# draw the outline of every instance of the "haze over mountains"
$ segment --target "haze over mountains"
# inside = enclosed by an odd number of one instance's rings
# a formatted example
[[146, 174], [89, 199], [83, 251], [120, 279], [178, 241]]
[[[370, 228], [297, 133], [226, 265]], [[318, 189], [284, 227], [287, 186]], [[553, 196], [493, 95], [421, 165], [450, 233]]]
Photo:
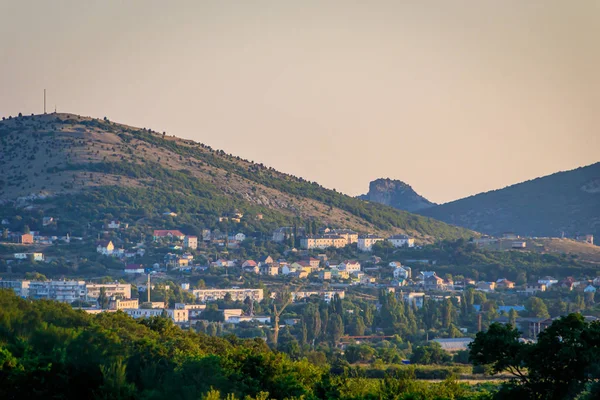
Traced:
[[591, 165], [534, 179], [504, 188], [487, 192], [439, 205], [425, 206], [429, 201], [416, 193], [406, 183], [385, 179], [371, 182], [369, 193], [361, 198], [390, 205], [400, 209], [409, 209], [422, 215], [429, 216], [445, 222], [484, 233], [498, 235], [504, 232], [513, 232], [525, 236], [547, 236], [560, 237], [563, 233], [570, 237], [591, 233], [600, 238], [600, 162]]
[[237, 210], [256, 216], [253, 228], [265, 230], [295, 222], [316, 221], [320, 224], [382, 234], [406, 233], [424, 242], [462, 237], [472, 237], [476, 233], [431, 219], [374, 203], [369, 203], [323, 188], [319, 184], [279, 172], [262, 164], [244, 160], [202, 144], [149, 130], [71, 114], [48, 114], [7, 119], [0, 122], [0, 166], [5, 173], [0, 180], [0, 197], [5, 202], [25, 206], [37, 201], [55, 214], [64, 214], [63, 221], [71, 219], [75, 225], [86, 219], [92, 210], [117, 218], [125, 214], [142, 218], [169, 210], [188, 215], [189, 223], [198, 226], [212, 224], [222, 216]]

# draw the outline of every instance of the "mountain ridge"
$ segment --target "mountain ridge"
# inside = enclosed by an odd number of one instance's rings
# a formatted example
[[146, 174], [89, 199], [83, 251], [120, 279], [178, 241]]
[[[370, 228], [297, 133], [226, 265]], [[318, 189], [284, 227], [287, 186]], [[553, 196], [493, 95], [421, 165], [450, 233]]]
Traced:
[[37, 202], [60, 213], [62, 207], [70, 207], [81, 215], [86, 213], [86, 207], [102, 205], [101, 211], [113, 216], [151, 213], [162, 207], [186, 213], [207, 216], [203, 222], [216, 219], [234, 209], [240, 208], [256, 216], [264, 214], [272, 226], [297, 220], [316, 220], [325, 225], [350, 228], [359, 231], [383, 234], [407, 233], [424, 242], [445, 239], [476, 236], [476, 232], [448, 225], [432, 219], [361, 201], [297, 177], [279, 172], [262, 164], [251, 162], [191, 140], [178, 138], [144, 128], [136, 128], [114, 122], [69, 114], [47, 114], [0, 120], [1, 166], [8, 172], [0, 182], [0, 195], [5, 202], [23, 206]]
[[551, 236], [558, 237], [564, 234], [571, 237], [578, 235], [593, 234], [600, 237], [600, 162], [566, 171], [562, 171], [511, 185], [504, 188], [477, 194], [429, 208], [420, 210], [416, 213], [485, 233], [497, 235], [508, 231], [527, 236]]

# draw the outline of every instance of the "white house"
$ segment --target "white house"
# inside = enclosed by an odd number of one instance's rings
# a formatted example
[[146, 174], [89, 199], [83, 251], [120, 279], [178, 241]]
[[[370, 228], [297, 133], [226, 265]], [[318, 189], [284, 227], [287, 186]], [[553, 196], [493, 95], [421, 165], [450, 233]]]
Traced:
[[538, 280], [538, 284], [543, 284], [547, 287], [546, 288], [552, 287], [551, 286], [558, 283], [558, 280], [554, 278], [549, 276], [546, 276]]
[[397, 279], [400, 278], [405, 279], [409, 279], [411, 275], [410, 270], [410, 268], [405, 268], [401, 266], [399, 266], [394, 269], [393, 273], [393, 277]]
[[358, 237], [357, 245], [358, 249], [358, 250], [362, 251], [367, 252], [371, 251], [373, 245], [378, 242], [384, 240], [383, 238], [376, 235], [362, 235]]
[[107, 229], [119, 229], [121, 224], [120, 223], [119, 221], [113, 221], [115, 220], [111, 221], [106, 225]]
[[394, 235], [388, 238], [388, 241], [395, 247], [414, 247], [415, 242], [414, 238], [412, 238], [406, 235], [402, 234], [397, 234], [399, 235]]
[[350, 274], [356, 274], [361, 271], [361, 265], [358, 261], [354, 260], [350, 261], [351, 260], [348, 260], [341, 263], [337, 266], [337, 269], [340, 270], [348, 272]]
[[99, 241], [97, 245], [97, 252], [103, 255], [112, 255], [114, 251], [114, 244], [110, 241]]
[[246, 235], [243, 233], [238, 233], [232, 237], [236, 240], [240, 242], [244, 241], [246, 239]]

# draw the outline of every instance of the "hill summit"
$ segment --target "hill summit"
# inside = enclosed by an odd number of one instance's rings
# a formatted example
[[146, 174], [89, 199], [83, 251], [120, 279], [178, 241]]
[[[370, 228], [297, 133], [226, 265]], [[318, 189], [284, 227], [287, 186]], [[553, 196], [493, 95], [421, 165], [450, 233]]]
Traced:
[[360, 199], [382, 204], [406, 211], [412, 212], [430, 207], [436, 205], [414, 191], [412, 187], [402, 181], [381, 178], [370, 182], [368, 194], [359, 196]]
[[323, 226], [353, 229], [359, 232], [385, 234], [406, 233], [425, 243], [440, 239], [469, 238], [477, 233], [431, 219], [382, 205], [363, 201], [323, 187], [316, 183], [277, 171], [260, 163], [248, 161], [201, 143], [182, 139], [145, 128], [137, 128], [113, 122], [107, 119], [98, 119], [70, 114], [45, 114], [4, 118], [0, 123], [0, 167], [4, 172], [0, 180], [0, 197], [5, 206], [40, 208], [40, 215], [50, 214], [62, 217], [62, 224], [78, 230], [89, 220], [101, 218], [119, 218], [130, 221], [140, 221], [169, 211], [178, 214], [177, 224], [187, 223], [192, 226], [213, 226], [224, 217], [240, 211], [246, 215], [244, 221], [246, 231], [261, 231], [265, 234], [275, 227], [308, 221]]
[[420, 214], [485, 233], [496, 235], [506, 232], [514, 232], [521, 235], [543, 237], [549, 236], [558, 237], [564, 235], [570, 237], [592, 234], [600, 238], [600, 162], [591, 165], [538, 178], [497, 190], [487, 192], [419, 211]]

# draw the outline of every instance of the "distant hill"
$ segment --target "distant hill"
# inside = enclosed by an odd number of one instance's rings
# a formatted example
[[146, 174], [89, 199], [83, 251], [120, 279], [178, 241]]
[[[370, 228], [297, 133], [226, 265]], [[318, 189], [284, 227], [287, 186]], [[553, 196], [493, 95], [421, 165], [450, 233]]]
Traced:
[[563, 232], [570, 237], [580, 234], [594, 234], [597, 243], [600, 239], [600, 162], [595, 164], [569, 171], [557, 173], [510, 186], [505, 188], [484, 193], [418, 211], [422, 215], [429, 216], [449, 223], [490, 234], [500, 234], [508, 231], [527, 236], [535, 236], [560, 237]]
[[185, 140], [144, 128], [136, 128], [108, 121], [69, 114], [48, 114], [0, 120], [0, 199], [5, 209], [9, 206], [39, 208], [35, 218], [45, 215], [61, 216], [61, 225], [79, 229], [84, 222], [110, 218], [132, 221], [147, 219], [171, 210], [179, 214], [174, 224], [178, 226], [185, 222], [192, 226], [212, 227], [220, 217], [239, 210], [246, 215], [238, 228], [266, 232], [279, 225], [315, 221], [319, 224], [382, 234], [406, 233], [423, 242], [430, 242], [440, 239], [468, 238], [477, 234], [468, 230], [382, 205], [362, 201], [325, 188], [314, 182], [279, 172], [262, 164], [248, 161], [190, 140]]
[[370, 182], [368, 194], [359, 196], [360, 199], [382, 204], [387, 205], [402, 210], [413, 212], [436, 205], [414, 191], [411, 186], [399, 180], [394, 180], [381, 178]]

